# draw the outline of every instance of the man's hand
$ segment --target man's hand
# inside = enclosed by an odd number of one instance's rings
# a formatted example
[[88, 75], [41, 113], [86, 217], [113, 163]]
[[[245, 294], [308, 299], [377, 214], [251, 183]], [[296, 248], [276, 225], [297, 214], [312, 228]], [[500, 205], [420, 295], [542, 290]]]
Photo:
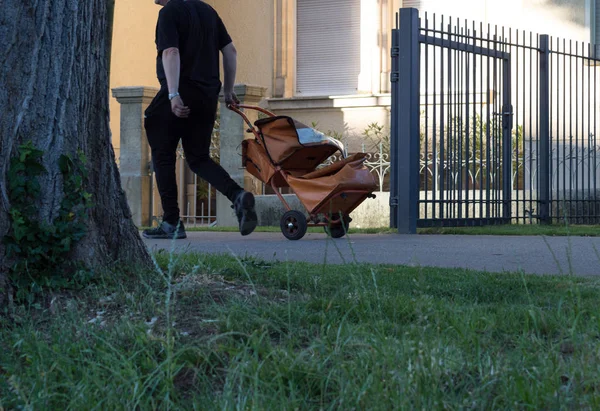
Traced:
[[236, 95], [233, 91], [229, 92], [224, 92], [224, 96], [225, 100], [227, 106], [234, 105], [238, 105], [241, 103], [240, 102]]
[[180, 96], [177, 96], [172, 99], [171, 100], [171, 105], [172, 111], [174, 115], [180, 118], [185, 118], [189, 117], [190, 111], [189, 107], [185, 106]]

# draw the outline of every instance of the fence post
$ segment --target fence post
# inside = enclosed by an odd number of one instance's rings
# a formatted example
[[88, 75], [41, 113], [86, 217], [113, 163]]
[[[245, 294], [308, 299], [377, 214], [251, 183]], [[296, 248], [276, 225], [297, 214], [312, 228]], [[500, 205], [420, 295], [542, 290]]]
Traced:
[[511, 74], [512, 66], [510, 57], [503, 59], [503, 95], [502, 118], [503, 140], [503, 203], [503, 212], [502, 216], [508, 224], [512, 222], [512, 191], [513, 187], [512, 180], [513, 167], [512, 160], [512, 154], [513, 150], [512, 143], [513, 114], [512, 97], [512, 83]]
[[392, 124], [392, 173], [393, 183], [390, 201], [392, 217], [391, 222], [400, 234], [415, 234], [418, 219], [420, 127], [419, 118], [420, 102], [419, 98], [420, 88], [420, 62], [419, 23], [418, 10], [414, 8], [402, 8], [400, 12], [399, 29], [393, 39], [397, 51], [396, 63], [392, 70], [392, 79], [397, 78], [397, 82], [393, 82], [392, 113], [396, 118]]
[[538, 174], [540, 181], [538, 190], [538, 201], [539, 207], [538, 214], [542, 224], [550, 224], [550, 137], [549, 133], [550, 125], [549, 98], [549, 58], [550, 54], [549, 45], [549, 35], [540, 35], [540, 51], [539, 68], [540, 72], [539, 81], [539, 96], [540, 100], [539, 105], [539, 119], [540, 123], [539, 146], [539, 167]]
[[391, 69], [390, 77], [391, 87], [391, 112], [390, 133], [391, 137], [390, 144], [390, 198], [389, 202], [390, 210], [390, 228], [398, 228], [398, 189], [396, 181], [398, 150], [398, 140], [397, 136], [398, 128], [398, 109], [399, 105], [398, 101], [399, 93], [399, 72], [398, 68], [399, 44], [398, 14], [396, 14], [396, 29], [392, 29]]

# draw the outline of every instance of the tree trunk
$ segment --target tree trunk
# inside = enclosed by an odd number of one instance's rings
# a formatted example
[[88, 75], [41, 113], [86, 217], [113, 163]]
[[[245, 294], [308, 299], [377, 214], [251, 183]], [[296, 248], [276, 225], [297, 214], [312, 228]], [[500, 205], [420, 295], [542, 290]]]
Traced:
[[[86, 236], [76, 244], [71, 257], [91, 268], [108, 267], [118, 261], [145, 266], [150, 265], [150, 258], [135, 226], [121, 185], [111, 140], [109, 125], [108, 76], [110, 17], [111, 0], [3, 0], [0, 15], [0, 55], [3, 61], [0, 72], [0, 240], [8, 232], [10, 224], [8, 212], [10, 208], [6, 179], [11, 159], [19, 146], [29, 140], [43, 152], [43, 163], [48, 172], [40, 177], [41, 193], [37, 207], [40, 221], [52, 222], [57, 215], [63, 196], [62, 176], [57, 163], [62, 153], [74, 156], [81, 149], [87, 158], [88, 179], [85, 190], [91, 194], [94, 205], [88, 212], [88, 230]], [[0, 290], [6, 285], [7, 261], [5, 247], [0, 243]], [[0, 291], [0, 306], [6, 296]]]

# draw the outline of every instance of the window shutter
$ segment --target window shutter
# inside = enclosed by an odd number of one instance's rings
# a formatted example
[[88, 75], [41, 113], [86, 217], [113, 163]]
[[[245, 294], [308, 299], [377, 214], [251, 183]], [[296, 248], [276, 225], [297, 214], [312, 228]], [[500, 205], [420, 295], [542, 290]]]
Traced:
[[297, 95], [316, 96], [355, 94], [358, 88], [358, 79], [360, 72], [360, 0], [297, 0], [297, 68], [296, 89]]

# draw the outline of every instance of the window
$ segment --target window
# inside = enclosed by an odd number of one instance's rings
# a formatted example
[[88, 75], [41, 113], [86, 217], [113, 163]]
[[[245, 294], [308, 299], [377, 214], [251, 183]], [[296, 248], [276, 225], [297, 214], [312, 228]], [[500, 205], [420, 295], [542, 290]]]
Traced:
[[361, 65], [360, 57], [361, 41], [361, 0], [297, 0], [296, 65], [296, 95], [303, 96], [323, 96], [357, 94], [358, 84]]

